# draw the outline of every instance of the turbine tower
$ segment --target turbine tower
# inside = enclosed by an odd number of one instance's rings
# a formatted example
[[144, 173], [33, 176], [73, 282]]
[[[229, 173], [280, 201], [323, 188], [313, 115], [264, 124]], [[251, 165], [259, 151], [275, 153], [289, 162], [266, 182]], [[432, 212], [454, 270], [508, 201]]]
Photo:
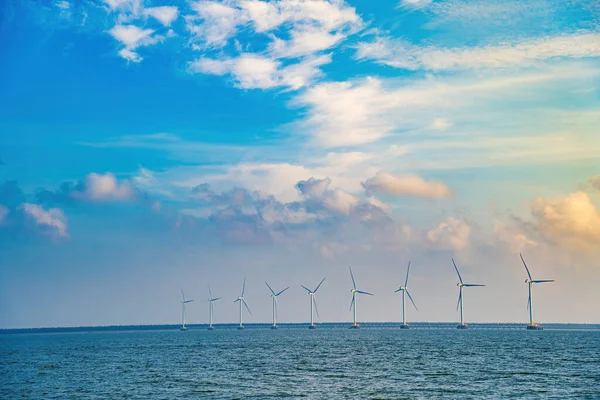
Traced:
[[460, 282], [456, 285], [459, 287], [459, 296], [457, 306], [457, 311], [460, 306], [460, 324], [456, 327], [459, 329], [467, 329], [467, 324], [464, 323], [463, 314], [463, 287], [480, 287], [486, 285], [480, 284], [465, 284], [462, 279], [456, 264], [452, 258], [453, 265], [456, 271]]
[[213, 324], [213, 302], [214, 302], [220, 299], [220, 297], [213, 298], [210, 286], [208, 286], [209, 294], [209, 300], [208, 298], [209, 306], [209, 325], [208, 330], [212, 330], [214, 329]]
[[409, 329], [410, 326], [406, 323], [405, 308], [405, 298], [407, 294], [409, 298], [416, 310], [418, 311], [418, 309], [408, 290], [407, 285], [408, 281], [411, 262], [409, 261], [407, 269], [407, 272], [404, 286], [400, 286], [394, 293], [402, 292], [402, 325], [399, 327], [402, 329]]
[[242, 304], [244, 305], [250, 314], [252, 314], [247, 304], [244, 299], [244, 296], [246, 279], [245, 277], [241, 294], [234, 302], [239, 302], [239, 324], [238, 328], [239, 330], [244, 329], [243, 322], [243, 311]]
[[521, 254], [520, 255], [521, 259], [524, 265], [529, 278], [524, 281], [528, 284], [528, 301], [527, 306], [529, 310], [529, 324], [527, 325], [527, 329], [534, 330], [539, 330], [543, 329], [538, 325], [540, 324], [535, 324], [533, 319], [532, 291], [533, 284], [542, 283], [554, 282], [554, 280], [533, 280], [529, 270]]
[[352, 297], [351, 305], [350, 306], [350, 310], [353, 310], [353, 324], [349, 327], [353, 329], [358, 329], [360, 325], [357, 322], [356, 306], [357, 302], [356, 298], [357, 294], [362, 294], [372, 296], [373, 294], [368, 292], [357, 290], [354, 277], [351, 268], [349, 267], [353, 285], [353, 289], [351, 289]]
[[273, 311], [272, 309], [273, 317], [273, 324], [270, 329], [276, 329], [278, 328], [277, 323], [277, 297], [290, 288], [288, 287], [287, 287], [276, 294], [266, 281], [265, 282], [265, 283], [271, 292], [272, 301], [272, 305]]
[[186, 300], [185, 297], [183, 290], [181, 288], [182, 300], [181, 302], [182, 306], [182, 324], [180, 330], [182, 330], [183, 331], [188, 329], [185, 325], [185, 313], [186, 309], [185, 305], [188, 303], [195, 301], [193, 300]]
[[315, 289], [311, 291], [311, 290], [306, 287], [302, 285], [301, 286], [308, 292], [310, 300], [310, 322], [309, 329], [316, 329], [316, 325], [314, 324], [313, 313], [313, 305], [317, 316], [319, 316], [315, 295], [317, 291], [325, 280], [325, 278], [323, 278], [323, 279]]

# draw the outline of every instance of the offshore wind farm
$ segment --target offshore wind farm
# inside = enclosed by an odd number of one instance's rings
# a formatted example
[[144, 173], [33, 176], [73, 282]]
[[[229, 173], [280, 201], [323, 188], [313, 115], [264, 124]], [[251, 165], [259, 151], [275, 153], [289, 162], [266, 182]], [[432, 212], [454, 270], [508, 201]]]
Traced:
[[[464, 288], [481, 287], [487, 286], [479, 283], [465, 283], [454, 259], [451, 259], [458, 281], [457, 286], [459, 291], [456, 309], [459, 313], [460, 321], [456, 328], [462, 330], [469, 328], [464, 319]], [[526, 330], [539, 330], [544, 329], [539, 324], [533, 322], [532, 288], [534, 284], [556, 282], [552, 280], [533, 280], [523, 256], [519, 254], [521, 260], [525, 268], [527, 275], [525, 282], [528, 286], [527, 309], [529, 313], [529, 322], [526, 326]], [[410, 260], [407, 265], [405, 283], [393, 292], [396, 293], [400, 292], [402, 296], [401, 310], [402, 322], [399, 328], [407, 329], [411, 326], [407, 324], [406, 315], [406, 295], [417, 312], [417, 307], [408, 289], [408, 284], [411, 264]], [[350, 266], [349, 271], [352, 283], [350, 309], [352, 313], [352, 322], [349, 328], [357, 330], [360, 326], [357, 317], [357, 295], [373, 296], [373, 293], [358, 289], [352, 269]], [[304, 285], [299, 285], [308, 293], [310, 304], [310, 316], [309, 329], [316, 329], [314, 315], [319, 316], [316, 300], [316, 293], [327, 278], [323, 278], [313, 291]], [[288, 286], [276, 293], [269, 284], [265, 282], [272, 300], [272, 322], [271, 329], [279, 328], [277, 322], [278, 310], [277, 305], [278, 297], [291, 288]], [[239, 311], [239, 322], [238, 329], [244, 329], [243, 322], [243, 305], [251, 315], [249, 307], [244, 299], [244, 295], [246, 287], [246, 278], [244, 278], [241, 294], [233, 303], [238, 303]], [[208, 329], [213, 331], [213, 309], [212, 303], [220, 298], [212, 298], [209, 285], [209, 318]], [[185, 321], [185, 305], [193, 300], [186, 300], [182, 289], [182, 323], [181, 330], [186, 330]]]
[[26, 399], [239, 400], [418, 400], [600, 400], [600, 0], [1, 0], [0, 9], [0, 400]]

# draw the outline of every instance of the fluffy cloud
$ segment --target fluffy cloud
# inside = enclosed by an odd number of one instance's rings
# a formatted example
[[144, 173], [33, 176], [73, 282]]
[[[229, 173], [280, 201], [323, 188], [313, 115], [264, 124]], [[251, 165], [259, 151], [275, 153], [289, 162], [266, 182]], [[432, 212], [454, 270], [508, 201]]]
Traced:
[[37, 193], [36, 198], [39, 202], [50, 204], [72, 203], [76, 201], [103, 202], [113, 202], [132, 201], [138, 197], [137, 191], [129, 180], [124, 180], [120, 181], [111, 173], [102, 174], [90, 173], [84, 180], [77, 182], [66, 182], [60, 185], [59, 189], [55, 191], [41, 190]]
[[46, 210], [41, 206], [35, 204], [23, 203], [21, 207], [25, 215], [32, 219], [41, 231], [46, 234], [57, 237], [68, 237], [67, 228], [67, 220], [62, 210], [55, 208], [51, 208]]
[[536, 221], [538, 231], [542, 238], [569, 251], [579, 251], [584, 250], [597, 251], [600, 240], [600, 212], [586, 192], [576, 192], [563, 197], [559, 197], [551, 199], [541, 198], [535, 199], [531, 204], [531, 212]]
[[144, 11], [144, 15], [149, 16], [154, 18], [158, 21], [163, 25], [167, 27], [171, 25], [171, 23], [177, 19], [179, 12], [178, 8], [174, 6], [161, 6], [157, 7], [146, 8]]
[[450, 217], [445, 221], [441, 222], [437, 227], [427, 232], [427, 239], [433, 244], [435, 248], [446, 250], [458, 251], [463, 250], [468, 246], [471, 233], [471, 227], [465, 220], [452, 217]]
[[140, 62], [143, 58], [133, 50], [141, 46], [147, 46], [155, 44], [163, 40], [163, 36], [154, 35], [155, 30], [149, 29], [143, 29], [133, 25], [116, 25], [108, 32], [126, 47], [118, 52], [120, 56], [132, 62]]
[[397, 176], [380, 171], [377, 175], [362, 183], [363, 186], [366, 190], [385, 194], [413, 196], [438, 199], [447, 197], [451, 195], [450, 189], [443, 182], [427, 182], [420, 177], [415, 175], [405, 175]]
[[298, 63], [283, 66], [281, 62], [262, 56], [244, 52], [240, 57], [220, 60], [207, 58], [201, 58], [190, 64], [190, 70], [199, 73], [218, 75], [230, 74], [233, 78], [235, 86], [245, 89], [268, 89], [280, 87], [287, 87], [293, 90], [299, 89], [309, 84], [313, 79], [322, 73], [318, 67], [331, 62], [331, 56], [325, 55], [314, 58], [308, 58]]
[[76, 195], [91, 201], [125, 201], [132, 200], [135, 195], [135, 190], [129, 181], [121, 181], [120, 183], [112, 173], [101, 174], [91, 173], [85, 178], [83, 191]]
[[555, 58], [575, 58], [596, 57], [600, 56], [600, 34], [593, 32], [526, 40], [517, 43], [465, 48], [444, 48], [415, 46], [405, 41], [382, 38], [378, 38], [371, 42], [364, 42], [357, 45], [356, 59], [372, 59], [378, 63], [398, 68], [413, 70], [421, 69], [430, 70], [449, 70], [471, 68], [492, 68], [522, 65]]
[[284, 57], [303, 55], [329, 48], [341, 41], [346, 35], [360, 29], [362, 21], [353, 8], [340, 1], [331, 2], [322, 0], [307, 1], [287, 0], [268, 2], [253, 0], [231, 1], [227, 4], [210, 1], [198, 1], [191, 4], [195, 14], [186, 17], [188, 29], [203, 48], [217, 48], [225, 46], [230, 38], [235, 36], [240, 26], [250, 24], [257, 33], [267, 33], [275, 30], [286, 24], [290, 26], [290, 43], [272, 36], [273, 43], [270, 47]]

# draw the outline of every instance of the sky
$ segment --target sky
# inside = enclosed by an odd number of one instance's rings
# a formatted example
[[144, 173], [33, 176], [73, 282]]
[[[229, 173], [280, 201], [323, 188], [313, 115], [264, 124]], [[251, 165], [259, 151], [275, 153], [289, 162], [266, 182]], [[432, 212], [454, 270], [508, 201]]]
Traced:
[[404, 282], [407, 264], [411, 261], [409, 288], [419, 310], [408, 308], [408, 321], [457, 321], [458, 279], [451, 262], [454, 258], [465, 281], [487, 285], [465, 289], [465, 322], [528, 322], [526, 273], [518, 253], [522, 253], [535, 279], [556, 279], [534, 287], [534, 320], [541, 322], [600, 323], [600, 3], [595, 1], [497, 0], [310, 1], [6, 0], [0, 6], [0, 328], [180, 323], [181, 291], [195, 301], [187, 306], [187, 323], [208, 322], [208, 286], [221, 300], [215, 303], [215, 323], [237, 322], [238, 310], [234, 301], [247, 277], [245, 298], [253, 315], [245, 314], [246, 323], [271, 321], [271, 299], [265, 280], [277, 291], [290, 287], [279, 299], [279, 322], [306, 322], [309, 317], [309, 297], [300, 284], [312, 288], [326, 278], [317, 295], [320, 321], [351, 321], [351, 266], [359, 288], [375, 295], [358, 297], [358, 321], [401, 321], [401, 295], [393, 292]]

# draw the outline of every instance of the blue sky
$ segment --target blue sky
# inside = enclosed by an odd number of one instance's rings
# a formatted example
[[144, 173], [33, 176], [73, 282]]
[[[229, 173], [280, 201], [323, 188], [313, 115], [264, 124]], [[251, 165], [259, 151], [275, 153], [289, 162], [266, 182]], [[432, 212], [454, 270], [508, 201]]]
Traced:
[[270, 320], [270, 299], [265, 280], [275, 287], [293, 286], [280, 300], [280, 320], [298, 322], [308, 319], [308, 300], [299, 285], [312, 286], [327, 277], [318, 301], [322, 320], [350, 321], [349, 264], [363, 287], [377, 296], [361, 300], [359, 318], [380, 321], [399, 320], [399, 297], [392, 292], [402, 282], [406, 264], [413, 260], [412, 293], [421, 310], [410, 318], [423, 321], [456, 321], [456, 281], [450, 258], [456, 259], [466, 275], [489, 286], [466, 294], [465, 315], [472, 321], [526, 321], [526, 276], [517, 254], [522, 252], [539, 278], [555, 278], [557, 283], [536, 289], [536, 315], [543, 322], [599, 322], [600, 244], [600, 6], [594, 1], [467, 0], [378, 2], [308, 1], [145, 1], [141, 0], [7, 1], [0, 12], [0, 316], [0, 327], [173, 323], [179, 320], [179, 288], [197, 301], [187, 309], [190, 323], [207, 322], [207, 284], [224, 300], [216, 306], [215, 322], [233, 322], [238, 316], [233, 301], [248, 276], [247, 300], [254, 313], [247, 321], [262, 322]]

